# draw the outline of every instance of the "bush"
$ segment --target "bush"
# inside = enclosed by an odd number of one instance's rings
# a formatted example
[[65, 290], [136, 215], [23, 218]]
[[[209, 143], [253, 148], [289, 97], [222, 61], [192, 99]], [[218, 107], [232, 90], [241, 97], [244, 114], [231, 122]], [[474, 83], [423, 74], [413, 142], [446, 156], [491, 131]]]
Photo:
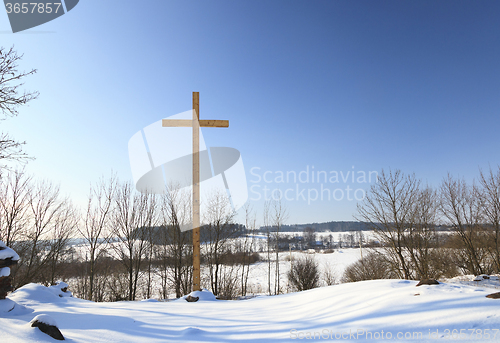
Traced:
[[220, 255], [220, 259], [223, 264], [229, 265], [252, 264], [257, 262], [260, 260], [260, 256], [258, 253], [254, 252], [253, 253], [247, 252], [237, 252], [235, 253], [231, 252], [227, 252], [225, 253]]
[[287, 275], [289, 281], [293, 288], [299, 291], [315, 288], [319, 286], [320, 275], [318, 265], [313, 256], [308, 255], [304, 258], [294, 261], [290, 270]]
[[221, 265], [221, 271], [218, 282], [219, 280], [217, 299], [224, 300], [231, 300], [237, 298], [238, 292], [239, 291], [238, 276], [236, 270], [232, 267], [225, 265]]
[[[461, 249], [438, 248], [432, 251], [430, 262], [430, 268], [432, 277], [436, 279], [443, 278], [451, 278], [460, 275], [459, 266], [465, 265], [460, 253]], [[463, 271], [466, 271], [466, 268], [463, 268]]]
[[367, 280], [371, 280], [393, 278], [397, 277], [391, 270], [390, 265], [386, 258], [382, 254], [371, 252], [367, 256], [348, 266], [344, 272], [342, 282], [353, 282]]
[[330, 263], [326, 262], [324, 266], [324, 271], [322, 275], [323, 282], [328, 286], [330, 286], [336, 284], [337, 282], [336, 274], [333, 267], [332, 267]]

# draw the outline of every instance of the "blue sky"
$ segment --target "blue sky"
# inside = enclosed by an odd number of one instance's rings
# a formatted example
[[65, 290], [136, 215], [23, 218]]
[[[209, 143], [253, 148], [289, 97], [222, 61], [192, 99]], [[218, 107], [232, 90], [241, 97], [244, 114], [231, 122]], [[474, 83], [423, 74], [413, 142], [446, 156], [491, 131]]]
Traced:
[[[500, 160], [500, 25], [500, 3], [492, 1], [113, 1], [82, 0], [71, 12], [51, 22], [24, 32], [12, 34], [6, 13], [0, 13], [0, 40], [3, 47], [13, 46], [24, 55], [21, 68], [38, 68], [38, 73], [26, 81], [27, 88], [40, 91], [40, 98], [21, 110], [19, 116], [0, 123], [2, 129], [18, 139], [27, 141], [26, 151], [37, 159], [26, 166], [32, 174], [60, 183], [62, 191], [79, 203], [84, 202], [90, 184], [114, 170], [121, 179], [131, 179], [127, 145], [133, 134], [157, 120], [191, 109], [191, 92], [200, 91], [200, 114], [202, 119], [229, 119], [230, 129], [205, 129], [203, 133], [208, 146], [230, 146], [240, 150], [247, 173], [248, 186], [261, 193], [263, 187], [287, 189], [296, 187], [296, 183], [256, 182], [257, 174], [293, 171], [298, 173], [308, 168], [330, 172], [375, 171], [391, 168], [414, 174], [435, 187], [448, 172], [473, 180], [479, 168], [498, 167]], [[357, 201], [304, 201], [288, 201], [290, 223], [353, 220]], [[328, 189], [369, 188], [368, 183], [325, 183]], [[259, 211], [262, 205], [253, 191], [249, 193], [252, 205]], [[320, 183], [309, 183], [299, 187], [320, 190]]]

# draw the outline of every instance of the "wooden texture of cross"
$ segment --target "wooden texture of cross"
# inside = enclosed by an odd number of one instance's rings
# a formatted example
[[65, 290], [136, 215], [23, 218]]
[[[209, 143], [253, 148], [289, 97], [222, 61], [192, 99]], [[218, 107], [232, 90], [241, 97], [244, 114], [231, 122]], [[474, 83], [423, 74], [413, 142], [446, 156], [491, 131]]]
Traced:
[[192, 135], [193, 159], [192, 166], [193, 170], [192, 193], [192, 197], [193, 243], [193, 291], [200, 291], [200, 214], [200, 173], [199, 150], [199, 131], [200, 127], [229, 127], [229, 120], [199, 120], [199, 92], [193, 92], [193, 99], [192, 120], [186, 119], [162, 119], [162, 127], [192, 127], [193, 131]]

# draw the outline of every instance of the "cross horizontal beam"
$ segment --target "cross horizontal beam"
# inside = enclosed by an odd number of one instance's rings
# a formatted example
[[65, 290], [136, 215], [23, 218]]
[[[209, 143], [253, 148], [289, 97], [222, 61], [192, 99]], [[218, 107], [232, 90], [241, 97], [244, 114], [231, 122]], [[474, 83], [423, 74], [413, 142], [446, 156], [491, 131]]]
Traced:
[[[163, 119], [162, 122], [162, 127], [192, 127], [193, 125], [193, 120], [185, 119]], [[199, 120], [198, 122], [200, 127], [220, 127], [225, 128], [229, 127], [229, 121], [227, 120]]]

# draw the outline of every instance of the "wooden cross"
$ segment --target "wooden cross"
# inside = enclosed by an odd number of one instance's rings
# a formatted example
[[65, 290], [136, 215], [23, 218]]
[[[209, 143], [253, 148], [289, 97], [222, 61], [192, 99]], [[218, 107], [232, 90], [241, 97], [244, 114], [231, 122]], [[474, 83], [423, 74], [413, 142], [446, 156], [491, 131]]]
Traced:
[[192, 127], [193, 129], [192, 137], [193, 143], [193, 165], [192, 200], [193, 204], [192, 208], [193, 230], [193, 291], [200, 291], [200, 190], [199, 186], [200, 178], [199, 151], [199, 131], [200, 127], [229, 127], [229, 120], [199, 120], [199, 92], [193, 92], [193, 120], [162, 119], [162, 127]]

